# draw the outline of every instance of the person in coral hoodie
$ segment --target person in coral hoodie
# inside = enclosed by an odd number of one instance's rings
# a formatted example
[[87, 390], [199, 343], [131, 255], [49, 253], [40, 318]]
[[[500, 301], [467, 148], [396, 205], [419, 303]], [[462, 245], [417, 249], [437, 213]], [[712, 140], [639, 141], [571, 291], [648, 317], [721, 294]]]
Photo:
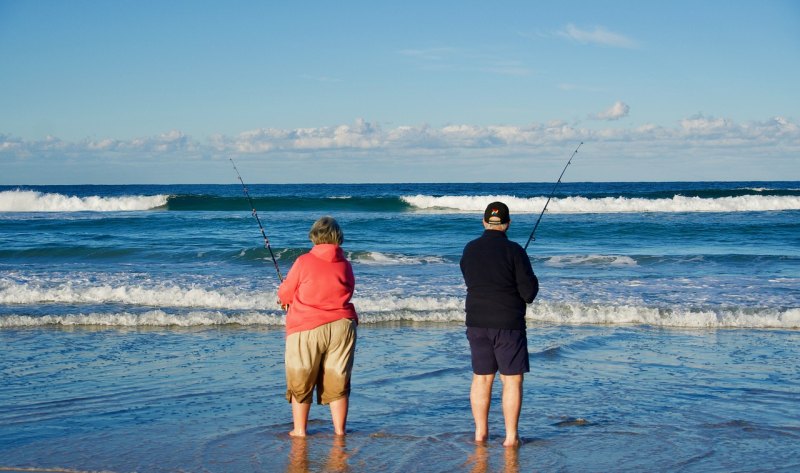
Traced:
[[334, 218], [325, 216], [316, 221], [309, 230], [309, 237], [314, 246], [309, 252], [298, 257], [278, 290], [279, 303], [286, 309], [286, 342], [285, 363], [287, 387], [286, 398], [292, 404], [293, 429], [289, 434], [294, 437], [306, 437], [308, 419], [315, 386], [318, 404], [329, 404], [335, 435], [345, 435], [349, 404], [350, 384], [357, 335], [356, 330], [358, 319], [354, 305], [350, 301], [354, 291], [355, 281], [352, 269], [341, 248], [344, 239], [342, 230]]

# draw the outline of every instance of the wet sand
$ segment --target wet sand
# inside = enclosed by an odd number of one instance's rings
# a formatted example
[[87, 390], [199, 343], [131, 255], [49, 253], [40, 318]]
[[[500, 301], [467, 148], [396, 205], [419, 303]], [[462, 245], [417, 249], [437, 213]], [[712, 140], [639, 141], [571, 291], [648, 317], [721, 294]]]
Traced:
[[25, 329], [0, 331], [4, 352], [0, 362], [4, 388], [0, 393], [0, 464], [1, 468], [131, 472], [203, 471], [216, 472], [271, 471], [437, 472], [444, 471], [740, 471], [792, 471], [800, 465], [800, 415], [795, 398], [800, 386], [800, 331], [668, 330], [645, 327], [597, 326], [533, 326], [528, 329], [532, 371], [526, 378], [520, 428], [523, 444], [517, 449], [504, 449], [498, 382], [495, 386], [490, 423], [490, 439], [484, 446], [473, 443], [469, 394], [470, 373], [467, 344], [460, 324], [367, 324], [360, 328], [347, 437], [333, 436], [327, 406], [312, 406], [308, 439], [289, 439], [291, 425], [290, 407], [283, 398], [283, 330], [248, 328], [188, 329]]

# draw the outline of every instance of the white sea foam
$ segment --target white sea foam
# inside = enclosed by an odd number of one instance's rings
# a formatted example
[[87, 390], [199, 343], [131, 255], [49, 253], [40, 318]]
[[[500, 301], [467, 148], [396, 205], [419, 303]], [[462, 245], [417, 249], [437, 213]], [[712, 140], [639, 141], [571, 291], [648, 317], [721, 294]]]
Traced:
[[167, 327], [171, 326], [186, 327], [225, 325], [258, 325], [277, 326], [284, 325], [284, 319], [280, 314], [251, 312], [231, 315], [219, 312], [195, 311], [184, 314], [171, 314], [161, 310], [153, 310], [141, 313], [132, 313], [128, 312], [114, 313], [97, 313], [57, 315], [47, 315], [38, 317], [23, 315], [0, 316], [0, 328], [46, 326], [96, 326], [119, 327]]
[[708, 328], [771, 328], [800, 329], [800, 308], [782, 309], [739, 308], [717, 308], [695, 309], [678, 307], [664, 308], [647, 307], [627, 305], [599, 305], [552, 303], [538, 303], [531, 306], [527, 315], [528, 320], [559, 324], [608, 324], [615, 325], [622, 324], [649, 325], [665, 327]]
[[[555, 213], [632, 213], [655, 212], [723, 212], [767, 211], [800, 210], [800, 196], [776, 196], [748, 195], [733, 197], [708, 198], [677, 196], [669, 199], [654, 199], [615, 197], [592, 198], [580, 197], [553, 198], [548, 206], [548, 212]], [[471, 196], [442, 196], [416, 195], [401, 197], [404, 201], [417, 209], [450, 212], [482, 212], [488, 203], [494, 201], [503, 201], [516, 213], [539, 213], [546, 202], [546, 197], [523, 198], [507, 195]]]
[[[68, 286], [49, 289], [30, 288], [6, 283], [0, 290], [0, 303], [19, 305], [21, 314], [0, 315], [0, 328], [50, 325], [151, 326], [266, 325], [284, 325], [283, 313], [275, 305], [275, 291], [266, 291], [256, 295], [226, 290], [217, 291], [193, 288], [168, 287], [164, 288], [117, 287], [75, 288]], [[694, 328], [765, 328], [800, 329], [800, 308], [717, 307], [709, 306], [700, 308], [677, 306], [656, 307], [637, 304], [591, 303], [538, 300], [528, 308], [526, 317], [529, 322], [572, 325], [595, 324], [622, 325], [626, 324]], [[369, 324], [400, 321], [462, 324], [465, 319], [462, 296], [432, 297], [376, 294], [372, 295], [358, 295], [353, 300], [362, 323]], [[54, 309], [65, 313], [41, 316], [23, 315], [25, 304], [36, 304], [39, 311], [46, 302], [79, 307]], [[95, 307], [103, 302], [131, 306], [123, 309], [109, 307], [107, 313]], [[88, 313], [80, 310], [80, 304], [93, 304]]]
[[[19, 274], [0, 279], [0, 304], [7, 315], [0, 316], [0, 327], [28, 325], [134, 325], [179, 326], [234, 324], [248, 325], [261, 324], [271, 325], [283, 323], [282, 313], [276, 304], [276, 288], [253, 292], [236, 286], [202, 287], [192, 283], [171, 282], [158, 284], [118, 279], [98, 283], [91, 278], [75, 280], [26, 278]], [[697, 307], [678, 303], [651, 305], [630, 298], [596, 303], [569, 300], [570, 295], [565, 293], [554, 299], [538, 299], [528, 308], [527, 318], [530, 322], [564, 324], [641, 324], [669, 327], [719, 328], [723, 327], [800, 328], [800, 308], [706, 305]], [[461, 322], [465, 320], [463, 294], [459, 291], [430, 296], [358, 290], [353, 300], [363, 323], [401, 321], [428, 322]], [[625, 258], [612, 255], [595, 255], [587, 257], [561, 257], [560, 264], [619, 264], [630, 264]], [[48, 313], [47, 307], [53, 307], [49, 316], [30, 315], [29, 307], [35, 307], [36, 313]]]
[[629, 266], [637, 266], [637, 262], [632, 257], [621, 255], [593, 255], [562, 255], [550, 257], [545, 262], [546, 265], [556, 267], [585, 266], [614, 266], [618, 267]]
[[107, 197], [92, 196], [84, 197], [71, 196], [55, 193], [43, 193], [35, 191], [19, 190], [0, 191], [0, 212], [70, 212], [87, 211], [102, 212], [125, 211], [137, 211], [153, 209], [165, 205], [168, 199], [168, 195]]
[[214, 290], [195, 287], [182, 287], [175, 285], [164, 285], [151, 287], [135, 285], [115, 284], [104, 284], [87, 286], [68, 283], [56, 285], [52, 287], [41, 287], [35, 284], [0, 281], [0, 304], [40, 304], [45, 303], [74, 304], [103, 304], [114, 303], [141, 306], [151, 306], [181, 308], [240, 309], [262, 310], [275, 308], [275, 292], [261, 293], [255, 296], [248, 292], [237, 292], [231, 289]]
[[445, 262], [443, 258], [435, 256], [413, 256], [394, 254], [390, 254], [378, 252], [370, 252], [368, 253], [354, 256], [352, 260], [357, 263], [371, 265], [411, 265], [435, 263], [440, 263]]

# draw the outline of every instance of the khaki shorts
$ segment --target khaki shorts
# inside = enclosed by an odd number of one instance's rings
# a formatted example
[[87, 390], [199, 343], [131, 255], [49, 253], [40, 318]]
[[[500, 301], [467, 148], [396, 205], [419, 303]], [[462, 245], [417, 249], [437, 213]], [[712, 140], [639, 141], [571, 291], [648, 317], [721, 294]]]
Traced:
[[314, 386], [317, 388], [317, 403], [326, 404], [349, 395], [351, 374], [353, 365], [356, 340], [356, 322], [348, 319], [341, 319], [312, 329], [290, 334], [286, 339], [285, 365], [287, 385], [286, 398], [291, 403], [292, 397], [301, 403], [311, 403]]

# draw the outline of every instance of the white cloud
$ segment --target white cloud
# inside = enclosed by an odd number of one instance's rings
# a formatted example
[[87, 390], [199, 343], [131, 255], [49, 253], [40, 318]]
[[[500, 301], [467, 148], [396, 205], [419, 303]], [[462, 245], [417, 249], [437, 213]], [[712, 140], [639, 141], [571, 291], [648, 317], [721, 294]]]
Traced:
[[709, 136], [713, 135], [720, 136], [728, 133], [734, 124], [728, 120], [721, 118], [707, 118], [702, 115], [697, 115], [692, 117], [684, 119], [680, 122], [681, 131], [686, 135], [695, 136], [699, 136], [704, 135]]
[[601, 26], [597, 26], [592, 30], [581, 29], [573, 24], [569, 24], [562, 30], [557, 32], [558, 35], [583, 44], [594, 44], [606, 46], [633, 49], [639, 47], [637, 42], [621, 34], [615, 33], [607, 30]]
[[[261, 156], [278, 155], [289, 158], [294, 153], [314, 152], [318, 156], [341, 156], [340, 151], [346, 151], [348, 156], [412, 156], [418, 153], [438, 153], [445, 155], [471, 150], [504, 154], [527, 154], [541, 147], [558, 147], [567, 142], [578, 141], [601, 143], [626, 143], [647, 147], [657, 144], [668, 154], [670, 150], [684, 149], [688, 146], [708, 148], [734, 146], [734, 153], [750, 153], [754, 148], [800, 150], [800, 125], [785, 117], [777, 117], [763, 121], [739, 123], [729, 119], [697, 115], [681, 120], [674, 128], [647, 124], [626, 128], [583, 128], [561, 121], [529, 124], [524, 126], [504, 125], [483, 126], [466, 124], [453, 124], [441, 127], [404, 125], [386, 129], [377, 124], [360, 119], [352, 123], [326, 127], [286, 129], [267, 128], [246, 131], [233, 136], [215, 135], [205, 141], [198, 141], [183, 133], [175, 130], [153, 137], [130, 140], [103, 139], [69, 142], [50, 136], [38, 141], [28, 141], [0, 133], [0, 156], [28, 158], [99, 156], [106, 157], [122, 156], [142, 159], [169, 156], [177, 157], [198, 154], [213, 156], [240, 155]], [[628, 107], [621, 101], [600, 115], [612, 120], [628, 114]]]
[[592, 118], [599, 120], [604, 120], [611, 121], [620, 119], [628, 116], [630, 108], [628, 105], [621, 101], [617, 101], [608, 109], [602, 112], [593, 115]]

